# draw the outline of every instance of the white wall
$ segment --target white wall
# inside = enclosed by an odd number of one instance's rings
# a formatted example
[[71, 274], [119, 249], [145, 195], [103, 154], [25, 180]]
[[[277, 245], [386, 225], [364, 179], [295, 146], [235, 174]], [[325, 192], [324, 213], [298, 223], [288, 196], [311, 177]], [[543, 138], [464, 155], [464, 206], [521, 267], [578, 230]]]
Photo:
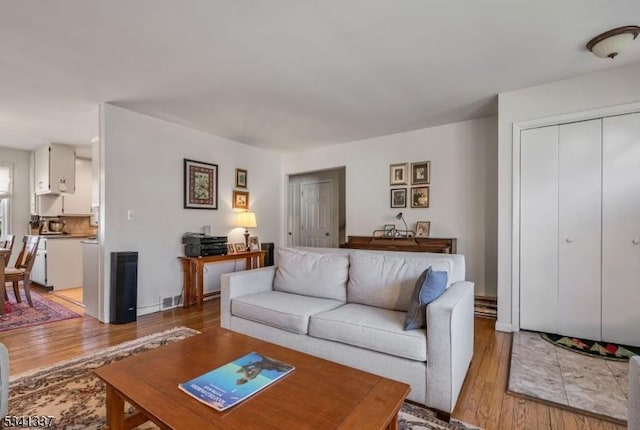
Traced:
[[14, 262], [21, 247], [23, 235], [27, 233], [30, 219], [29, 177], [29, 162], [30, 152], [22, 150], [0, 147], [0, 161], [13, 164], [13, 193], [11, 207], [11, 233], [16, 235], [12, 257]]
[[497, 328], [503, 330], [511, 330], [512, 316], [512, 284], [511, 280], [512, 238], [512, 144], [513, 123], [544, 118], [640, 101], [640, 65], [633, 65], [608, 71], [581, 76], [505, 93], [499, 94], [498, 147], [499, 168], [498, 175], [499, 187], [498, 196], [498, 318]]
[[[467, 260], [467, 279], [476, 282], [476, 293], [495, 295], [496, 267], [497, 147], [496, 116], [358, 141], [302, 152], [284, 155], [283, 166], [285, 175], [342, 166], [346, 166], [346, 235], [370, 235], [385, 224], [398, 224], [395, 215], [402, 210], [410, 229], [415, 228], [415, 221], [431, 221], [431, 237], [458, 237], [458, 252], [464, 254]], [[421, 209], [390, 209], [390, 190], [389, 179], [389, 164], [417, 162], [431, 160], [430, 208]]]
[[[258, 227], [250, 231], [262, 241], [278, 242], [281, 235], [280, 211], [281, 203], [281, 155], [204, 133], [107, 104], [103, 107], [101, 120], [102, 168], [104, 175], [104, 197], [101, 204], [103, 216], [100, 235], [103, 239], [103, 249], [105, 310], [110, 309], [108, 296], [110, 257], [112, 251], [139, 251], [138, 282], [138, 315], [159, 311], [159, 296], [172, 296], [180, 294], [182, 289], [182, 270], [177, 257], [184, 254], [180, 239], [185, 232], [199, 232], [203, 225], [211, 225], [211, 235], [229, 236], [230, 242], [244, 242], [243, 229], [234, 228], [236, 210], [230, 206], [235, 178], [235, 168], [247, 168], [251, 210], [256, 212]], [[218, 164], [218, 210], [183, 209], [183, 158]], [[233, 263], [222, 265], [207, 265], [206, 291], [219, 289], [219, 273], [235, 270]], [[134, 210], [135, 220], [127, 220], [127, 210]], [[238, 261], [238, 269], [244, 264]]]

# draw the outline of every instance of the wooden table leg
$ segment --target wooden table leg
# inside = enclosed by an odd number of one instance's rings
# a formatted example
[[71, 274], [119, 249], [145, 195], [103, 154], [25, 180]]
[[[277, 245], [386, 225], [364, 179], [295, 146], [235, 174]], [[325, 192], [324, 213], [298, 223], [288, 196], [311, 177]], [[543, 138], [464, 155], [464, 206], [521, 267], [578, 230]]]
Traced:
[[189, 308], [191, 301], [191, 266], [189, 260], [182, 258], [181, 260], [182, 264], [183, 274], [183, 308]]
[[109, 430], [124, 430], [124, 400], [117, 392], [114, 388], [107, 384], [106, 396], [107, 424]]
[[197, 308], [200, 312], [203, 308], [204, 288], [204, 263], [200, 260], [198, 260], [197, 265]]
[[261, 267], [265, 267], [265, 253], [261, 253], [259, 256], [259, 268]]
[[399, 429], [398, 422], [398, 416], [396, 415], [388, 425], [386, 430], [397, 430]]

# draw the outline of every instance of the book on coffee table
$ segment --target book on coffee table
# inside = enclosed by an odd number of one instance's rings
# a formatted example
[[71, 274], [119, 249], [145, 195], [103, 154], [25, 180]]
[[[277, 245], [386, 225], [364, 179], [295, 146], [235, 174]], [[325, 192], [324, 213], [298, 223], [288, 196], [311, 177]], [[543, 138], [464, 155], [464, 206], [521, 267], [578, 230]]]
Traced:
[[220, 411], [224, 410], [244, 400], [293, 371], [294, 367], [288, 364], [262, 355], [255, 352], [252, 352], [244, 356], [186, 382], [180, 383], [179, 388], [199, 401]]

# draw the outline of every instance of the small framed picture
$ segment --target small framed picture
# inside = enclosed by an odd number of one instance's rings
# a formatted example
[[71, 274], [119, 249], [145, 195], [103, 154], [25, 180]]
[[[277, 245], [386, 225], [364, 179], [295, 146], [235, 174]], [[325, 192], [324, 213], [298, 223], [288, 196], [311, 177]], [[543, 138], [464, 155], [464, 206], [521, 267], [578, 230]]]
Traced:
[[227, 244], [227, 254], [236, 254], [234, 244]]
[[429, 208], [429, 186], [423, 187], [411, 187], [411, 208]]
[[403, 163], [399, 164], [390, 164], [390, 185], [405, 185], [409, 182], [407, 176], [408, 164], [407, 163]]
[[235, 187], [240, 188], [247, 188], [247, 170], [243, 169], [236, 168], [235, 173], [236, 171], [235, 183]]
[[249, 192], [243, 191], [238, 191], [234, 190], [233, 193], [233, 208], [242, 209], [249, 209]]
[[246, 247], [244, 243], [236, 243], [235, 245], [234, 243], [235, 254], [242, 253], [246, 251]]
[[390, 208], [406, 208], [407, 188], [395, 188], [391, 190], [390, 201]]
[[418, 221], [416, 224], [416, 237], [429, 237], [430, 231], [430, 221]]
[[424, 162], [411, 163], [411, 184], [413, 185], [430, 184], [430, 161], [422, 161]]
[[249, 239], [249, 251], [258, 251], [260, 250], [260, 246], [259, 239], [257, 236], [250, 236]]
[[393, 237], [395, 234], [395, 225], [393, 224], [385, 224], [383, 229], [384, 231], [384, 235], [389, 237]]

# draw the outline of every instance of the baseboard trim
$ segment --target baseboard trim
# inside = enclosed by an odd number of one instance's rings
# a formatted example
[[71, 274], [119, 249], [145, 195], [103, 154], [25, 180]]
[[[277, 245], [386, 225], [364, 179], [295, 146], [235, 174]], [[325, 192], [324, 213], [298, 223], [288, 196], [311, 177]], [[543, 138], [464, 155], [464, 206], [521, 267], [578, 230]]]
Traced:
[[511, 323], [507, 323], [499, 322], [500, 321], [496, 322], [495, 329], [496, 331], [507, 332], [514, 332], [513, 327]]

